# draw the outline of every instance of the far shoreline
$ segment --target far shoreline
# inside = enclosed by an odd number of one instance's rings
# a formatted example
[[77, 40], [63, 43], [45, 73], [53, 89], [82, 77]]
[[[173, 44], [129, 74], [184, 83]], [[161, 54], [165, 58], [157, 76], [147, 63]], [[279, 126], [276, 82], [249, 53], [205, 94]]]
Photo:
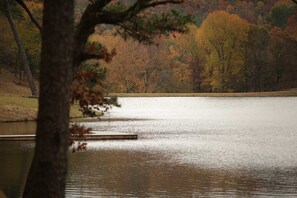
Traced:
[[294, 89], [290, 90], [281, 91], [267, 92], [253, 92], [223, 93], [109, 93], [108, 96], [113, 97], [297, 97], [297, 89]]
[[[38, 105], [36, 99], [28, 98], [22, 96], [12, 95], [7, 95], [3, 94], [5, 95], [0, 95], [0, 110], [2, 113], [0, 116], [0, 123], [21, 122], [25, 122], [36, 121], [37, 117]], [[120, 98], [123, 97], [206, 97], [215, 98], [232, 97], [236, 98], [253, 97], [258, 97], [262, 98], [269, 97], [297, 97], [297, 88], [288, 90], [271, 92], [256, 92], [234, 93], [111, 93], [107, 95], [110, 97], [115, 96]], [[77, 107], [72, 107], [70, 116], [72, 120], [79, 118], [83, 118], [80, 111], [78, 111]]]

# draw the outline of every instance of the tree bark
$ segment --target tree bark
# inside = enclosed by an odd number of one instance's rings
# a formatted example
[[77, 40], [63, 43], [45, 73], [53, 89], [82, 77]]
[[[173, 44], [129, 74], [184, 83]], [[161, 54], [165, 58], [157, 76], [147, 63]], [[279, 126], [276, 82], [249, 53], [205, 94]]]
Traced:
[[38, 113], [35, 152], [33, 160], [24, 191], [23, 197], [65, 197], [65, 193], [67, 170], [67, 157], [69, 130], [70, 90], [72, 71], [73, 49], [73, 32], [74, 0], [44, 0], [44, 12], [43, 19], [42, 42], [41, 63], [40, 78], [40, 86], [39, 109]]
[[12, 31], [16, 42], [18, 46], [20, 52], [22, 63], [31, 91], [32, 96], [38, 96], [37, 91], [31, 71], [28, 61], [28, 59], [24, 48], [19, 35], [15, 24], [9, 8], [9, 4], [8, 0], [5, 0], [6, 14], [7, 17]]

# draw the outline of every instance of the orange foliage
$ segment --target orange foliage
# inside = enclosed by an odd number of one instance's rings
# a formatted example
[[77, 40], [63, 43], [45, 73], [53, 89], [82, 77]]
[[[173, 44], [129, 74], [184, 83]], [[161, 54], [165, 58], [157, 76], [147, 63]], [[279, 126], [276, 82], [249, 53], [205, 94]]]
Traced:
[[293, 14], [295, 15], [290, 16], [288, 20], [288, 24], [285, 30], [293, 40], [297, 41], [297, 13]]
[[89, 82], [93, 82], [91, 81], [97, 82], [98, 75], [96, 71], [94, 70], [81, 70], [76, 73], [72, 86], [73, 93], [72, 99], [72, 103], [75, 100], [79, 101], [79, 105], [82, 107], [89, 105], [102, 104], [103, 100], [103, 89], [99, 82], [95, 85], [91, 87], [86, 86]]
[[86, 137], [86, 135], [88, 135], [92, 134], [91, 132], [91, 128], [88, 128], [84, 126], [76, 124], [72, 124], [74, 125], [71, 125], [69, 130], [70, 136], [68, 146], [71, 147], [72, 147], [72, 151], [73, 153], [75, 152], [82, 151], [86, 150], [87, 144], [86, 142], [83, 142], [79, 141], [75, 146], [75, 143], [74, 138], [77, 137], [83, 141], [85, 141]]
[[143, 45], [131, 40], [124, 40], [118, 36], [114, 36], [112, 32], [107, 31], [102, 35], [93, 35], [90, 37], [90, 41], [99, 42], [111, 49], [116, 47], [117, 51], [117, 54], [109, 64], [103, 61], [100, 61], [100, 65], [107, 68], [107, 77], [106, 82], [108, 86], [109, 84], [108, 90], [112, 92], [143, 92], [144, 88], [144, 82], [143, 77], [144, 77], [143, 73], [149, 61], [148, 52], [147, 48]]

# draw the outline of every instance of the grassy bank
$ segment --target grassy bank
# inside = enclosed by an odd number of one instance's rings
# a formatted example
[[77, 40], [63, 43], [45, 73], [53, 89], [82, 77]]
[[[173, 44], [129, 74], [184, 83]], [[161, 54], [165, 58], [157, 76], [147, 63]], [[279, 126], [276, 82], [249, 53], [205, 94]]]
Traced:
[[284, 91], [268, 92], [258, 92], [238, 93], [110, 93], [109, 96], [126, 97], [297, 97], [297, 88], [293, 89], [287, 90]]
[[[26, 79], [21, 79], [13, 73], [6, 69], [2, 69], [0, 73], [0, 122], [19, 121], [27, 121], [36, 120], [37, 116], [38, 104], [38, 100], [35, 98], [29, 98], [31, 93]], [[74, 105], [71, 109], [71, 117], [74, 118], [81, 117], [81, 113], [78, 109], [78, 105]], [[35, 82], [38, 88], [38, 81]]]
[[[25, 121], [36, 120], [38, 107], [38, 102], [36, 98], [29, 98], [30, 94], [30, 90], [27, 83], [26, 79], [21, 79], [21, 80], [12, 73], [7, 70], [2, 69], [0, 73], [0, 122], [19, 121]], [[127, 97], [282, 97], [297, 96], [297, 88], [289, 90], [274, 92], [260, 92], [256, 93], [252, 92], [248, 93], [116, 93], [110, 94], [110, 96]], [[82, 117], [81, 113], [78, 109], [78, 105], [74, 105], [71, 109], [71, 118], [78, 118]], [[35, 82], [38, 84], [38, 81]]]
[[[0, 95], [0, 122], [19, 121], [27, 121], [36, 120], [37, 116], [38, 104], [38, 100], [35, 98], [31, 98], [13, 95]], [[78, 106], [74, 104], [71, 108], [71, 115], [70, 113], [71, 118], [77, 118], [82, 116], [80, 111], [78, 110]]]

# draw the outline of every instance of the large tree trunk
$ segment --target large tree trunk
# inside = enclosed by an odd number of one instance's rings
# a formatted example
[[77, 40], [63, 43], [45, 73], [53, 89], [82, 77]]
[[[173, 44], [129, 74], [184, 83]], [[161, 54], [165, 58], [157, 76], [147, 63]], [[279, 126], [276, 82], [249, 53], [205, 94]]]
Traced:
[[37, 125], [35, 153], [24, 191], [23, 197], [65, 197], [65, 192], [67, 169], [67, 159], [69, 120], [70, 98], [70, 90], [72, 71], [73, 49], [73, 30], [74, 0], [44, 0], [44, 12], [43, 19], [42, 42], [41, 65], [40, 78], [40, 88], [39, 107]]
[[5, 0], [6, 14], [7, 17], [12, 31], [16, 42], [18, 46], [21, 57], [22, 63], [31, 91], [31, 92], [33, 96], [37, 96], [37, 91], [29, 65], [27, 56], [18, 33], [17, 29], [10, 11], [9, 4], [8, 0]]

